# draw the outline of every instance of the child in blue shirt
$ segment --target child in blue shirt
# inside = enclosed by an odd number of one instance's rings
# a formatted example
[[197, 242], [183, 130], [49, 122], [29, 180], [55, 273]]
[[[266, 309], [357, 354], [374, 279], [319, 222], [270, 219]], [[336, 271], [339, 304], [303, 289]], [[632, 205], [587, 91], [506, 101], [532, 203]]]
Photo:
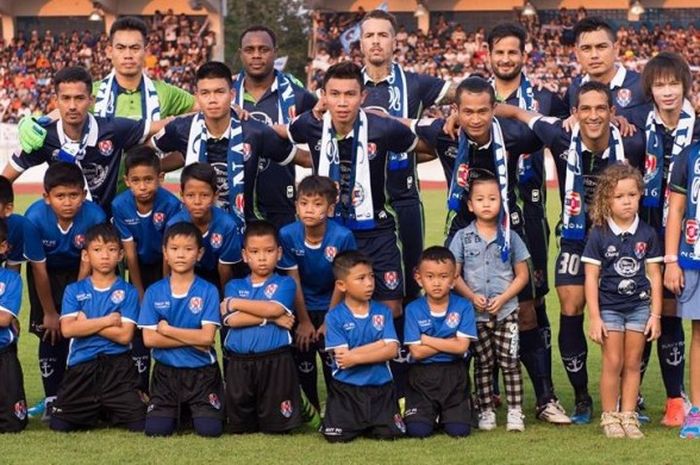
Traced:
[[332, 262], [336, 255], [345, 251], [357, 249], [353, 233], [337, 222], [327, 220], [333, 213], [338, 193], [337, 188], [330, 178], [311, 174], [301, 181], [297, 189], [296, 209], [299, 220], [282, 228], [280, 232], [280, 244], [284, 252], [277, 267], [284, 270], [296, 281], [297, 289], [294, 307], [297, 318], [295, 359], [299, 368], [299, 378], [303, 391], [314, 406], [320, 409], [317, 385], [316, 355], [318, 352], [324, 363], [322, 364], [325, 381], [328, 385], [331, 378], [329, 358], [323, 348], [323, 331], [322, 326], [328, 309], [338, 304], [341, 296], [335, 287], [332, 271]]
[[224, 343], [228, 361], [225, 367], [226, 397], [229, 428], [234, 433], [262, 432], [267, 433], [278, 433], [287, 432], [301, 425], [301, 398], [296, 366], [291, 349], [292, 340], [291, 329], [294, 323], [293, 309], [296, 292], [296, 283], [291, 277], [276, 274], [275, 269], [282, 253], [274, 226], [266, 221], [252, 221], [247, 224], [244, 239], [243, 257], [252, 272], [247, 278], [230, 280], [225, 289], [225, 299], [221, 305], [224, 325], [230, 328], [226, 335]]
[[144, 344], [152, 349], [152, 356], [155, 361], [150, 388], [150, 403], [147, 409], [145, 432], [147, 436], [168, 436], [174, 433], [180, 421], [182, 409], [189, 409], [195, 431], [199, 436], [214, 437], [222, 435], [224, 411], [222, 402], [223, 385], [214, 347], [216, 331], [220, 324], [218, 291], [215, 286], [195, 274], [196, 261], [204, 254], [201, 233], [192, 223], [178, 222], [167, 228], [164, 239], [163, 253], [170, 270], [169, 276], [151, 285], [146, 291], [141, 307], [138, 324], [143, 330]]
[[380, 439], [395, 439], [405, 434], [405, 427], [399, 409], [389, 363], [398, 353], [399, 343], [393, 323], [392, 311], [384, 304], [371, 300], [375, 284], [371, 261], [362, 252], [348, 251], [337, 255], [334, 261], [333, 269], [337, 288], [344, 293], [344, 300], [328, 312], [326, 319], [326, 350], [331, 352], [333, 357], [332, 373], [333, 379], [328, 387], [328, 395], [322, 433], [329, 442], [348, 442], [359, 436], [364, 435]]
[[419, 259], [415, 277], [425, 294], [408, 305], [406, 309], [404, 333], [404, 344], [408, 346], [414, 363], [409, 366], [406, 394], [406, 405], [404, 418], [408, 436], [424, 438], [431, 435], [437, 421], [449, 436], [462, 437], [469, 436], [471, 411], [469, 399], [469, 385], [465, 359], [471, 341], [477, 338], [473, 306], [469, 301], [451, 292], [456, 279], [456, 261], [454, 256], [446, 247], [434, 246], [423, 251]]
[[5, 257], [5, 266], [14, 270], [20, 272], [22, 262], [26, 261], [23, 254], [24, 250], [24, 242], [23, 238], [25, 218], [18, 214], [14, 213], [14, 194], [12, 184], [7, 178], [0, 176], [0, 218], [5, 219], [7, 230], [7, 250], [4, 255]]
[[111, 425], [124, 427], [131, 431], [143, 431], [146, 406], [138, 387], [139, 380], [138, 371], [131, 359], [130, 349], [138, 315], [138, 294], [134, 287], [117, 275], [117, 268], [123, 254], [118, 233], [111, 224], [100, 224], [90, 228], [86, 233], [82, 259], [90, 263], [91, 273], [89, 277], [68, 285], [65, 290], [61, 311], [60, 324], [63, 337], [71, 340], [67, 361], [67, 369], [59, 387], [57, 397], [52, 407], [50, 426], [53, 430], [65, 432], [95, 427], [101, 418], [107, 418]]

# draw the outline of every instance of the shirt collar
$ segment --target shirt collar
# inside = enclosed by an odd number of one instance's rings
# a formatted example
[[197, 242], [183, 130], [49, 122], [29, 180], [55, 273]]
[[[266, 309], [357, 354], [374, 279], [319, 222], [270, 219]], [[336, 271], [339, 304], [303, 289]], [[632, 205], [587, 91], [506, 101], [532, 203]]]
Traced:
[[[623, 86], [626, 76], [626, 67], [619, 65], [617, 67], [616, 73], [610, 83], [608, 87], [612, 90]], [[582, 77], [581, 84], [590, 81], [590, 76], [587, 74]]]
[[[98, 139], [99, 132], [99, 128], [97, 122], [95, 118], [92, 114], [88, 113], [88, 117], [85, 124], [89, 124], [89, 131], [86, 145], [92, 147], [96, 146]], [[70, 141], [70, 140], [65, 133], [63, 127], [63, 123], [62, 119], [59, 119], [56, 126], [57, 134], [59, 139], [59, 143], [62, 145]], [[80, 143], [83, 141], [72, 141]]]
[[381, 79], [377, 81], [373, 81], [369, 75], [366, 71], [366, 67], [362, 68], [363, 79], [365, 85], [370, 82], [375, 85], [379, 84], [383, 82], [389, 82], [392, 80], [394, 71], [393, 62], [390, 66], [390, 72], [386, 76]]
[[635, 218], [632, 224], [625, 230], [621, 229], [612, 219], [613, 218], [608, 218], [607, 221], [609, 227], [615, 236], [619, 236], [624, 233], [635, 234], [638, 228], [639, 224], [639, 216], [635, 214]]

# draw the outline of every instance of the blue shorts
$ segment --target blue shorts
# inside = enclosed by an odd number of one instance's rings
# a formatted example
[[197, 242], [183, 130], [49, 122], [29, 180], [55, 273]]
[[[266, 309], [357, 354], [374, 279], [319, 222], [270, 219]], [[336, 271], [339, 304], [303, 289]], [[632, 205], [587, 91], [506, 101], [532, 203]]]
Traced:
[[644, 332], [647, 323], [650, 316], [650, 309], [649, 304], [645, 302], [639, 305], [633, 309], [628, 311], [612, 310], [601, 308], [600, 313], [604, 324], [608, 331], [624, 332], [627, 331]]
[[358, 250], [371, 258], [375, 275], [375, 287], [373, 299], [378, 300], [402, 300], [404, 296], [404, 274], [400, 249], [398, 244], [399, 240], [396, 233], [391, 229], [375, 231], [355, 231], [354, 234]]
[[574, 285], [584, 286], [585, 281], [584, 267], [581, 261], [581, 257], [585, 247], [585, 240], [571, 240], [562, 238], [560, 241], [560, 248], [555, 263], [555, 286]]
[[682, 318], [692, 320], [700, 320], [700, 270], [684, 270], [685, 285], [680, 296], [677, 299], [678, 306], [677, 311], [677, 315]]

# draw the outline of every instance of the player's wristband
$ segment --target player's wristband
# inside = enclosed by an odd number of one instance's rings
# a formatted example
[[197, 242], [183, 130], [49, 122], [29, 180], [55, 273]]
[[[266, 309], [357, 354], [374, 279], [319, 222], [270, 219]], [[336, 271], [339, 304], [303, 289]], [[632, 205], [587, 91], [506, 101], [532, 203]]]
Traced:
[[650, 313], [650, 318], [660, 319], [663, 317], [660, 314]]
[[268, 321], [265, 317], [262, 322], [259, 326], [261, 326], [261, 327], [266, 325], [268, 322]]
[[664, 264], [675, 263], [679, 262], [678, 261], [678, 256], [676, 255], [669, 255], [671, 254], [663, 256], [663, 260]]

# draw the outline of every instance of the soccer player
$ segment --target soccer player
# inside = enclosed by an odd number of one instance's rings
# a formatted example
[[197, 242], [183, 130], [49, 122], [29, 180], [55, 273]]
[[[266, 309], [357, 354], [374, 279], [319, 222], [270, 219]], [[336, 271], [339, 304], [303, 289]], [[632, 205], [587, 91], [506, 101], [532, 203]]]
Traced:
[[219, 295], [216, 287], [195, 274], [195, 264], [204, 253], [201, 233], [194, 225], [180, 221], [166, 229], [163, 246], [163, 253], [170, 270], [170, 275], [147, 288], [140, 311], [138, 325], [142, 328], [145, 345], [151, 348], [155, 362], [151, 382], [150, 397], [145, 426], [145, 434], [149, 436], [168, 436], [174, 433], [181, 421], [181, 410], [184, 406], [190, 410], [194, 430], [199, 436], [216, 437], [223, 433], [223, 385], [214, 347], [216, 330], [220, 326]]
[[408, 436], [424, 438], [431, 435], [437, 422], [451, 437], [464, 437], [470, 434], [471, 411], [469, 382], [464, 360], [472, 340], [477, 338], [474, 310], [472, 303], [452, 292], [457, 275], [457, 264], [454, 256], [446, 247], [434, 246], [422, 251], [415, 277], [426, 294], [407, 305], [405, 320], [405, 344], [409, 346], [413, 362], [410, 366], [404, 419]]
[[298, 339], [295, 354], [298, 365], [299, 379], [303, 390], [310, 402], [320, 411], [320, 403], [317, 386], [316, 352], [321, 356], [324, 377], [327, 385], [331, 382], [330, 359], [323, 349], [323, 324], [328, 310], [339, 303], [341, 296], [335, 287], [332, 271], [332, 262], [336, 255], [345, 251], [356, 249], [355, 239], [350, 230], [329, 219], [333, 215], [338, 193], [337, 187], [329, 178], [311, 174], [302, 180], [297, 189], [296, 207], [299, 220], [281, 229], [279, 236], [283, 254], [277, 266], [294, 279], [297, 285], [297, 293], [294, 306], [297, 312], [302, 308], [307, 312], [314, 329], [314, 334], [307, 344], [301, 344]]
[[[128, 151], [125, 158], [125, 180], [129, 190], [117, 195], [112, 204], [113, 222], [121, 238], [127, 267], [129, 271], [129, 280], [135, 287], [141, 301], [146, 288], [163, 277], [162, 240], [166, 223], [182, 208], [178, 198], [160, 186], [163, 179], [160, 161], [154, 150], [147, 146], [137, 146]], [[132, 343], [132, 355], [140, 376], [139, 388], [144, 392], [148, 392], [150, 365], [150, 351], [143, 346], [142, 332], [136, 329]]]
[[89, 263], [81, 260], [81, 254], [84, 246], [86, 233], [89, 228], [106, 220], [105, 214], [97, 204], [85, 200], [86, 186], [82, 171], [77, 165], [65, 162], [56, 162], [47, 169], [44, 178], [44, 196], [32, 204], [25, 213], [24, 238], [24, 254], [30, 263], [27, 272], [30, 308], [30, 331], [39, 337], [39, 363], [45, 395], [44, 412], [46, 420], [50, 413], [49, 406], [54, 400], [64, 374], [70, 341], [62, 337], [59, 326], [59, 319], [64, 290], [67, 285], [89, 275]]
[[68, 367], [60, 384], [57, 396], [52, 407], [50, 425], [51, 429], [64, 432], [96, 427], [100, 418], [107, 418], [111, 425], [124, 427], [131, 431], [143, 431], [146, 408], [141, 392], [138, 388], [139, 375], [130, 355], [130, 348], [139, 311], [138, 294], [135, 288], [117, 275], [117, 267], [123, 256], [121, 242], [115, 228], [108, 224], [99, 224], [88, 229], [85, 236], [81, 259], [89, 263], [91, 271], [89, 276], [66, 287], [61, 308], [60, 325], [63, 337], [71, 340], [67, 361]]
[[23, 233], [24, 223], [26, 220], [24, 216], [14, 213], [14, 194], [12, 184], [7, 178], [0, 176], [0, 218], [5, 220], [7, 232], [7, 249], [4, 254], [5, 262], [5, 266], [19, 273], [21, 269], [21, 264], [26, 260], [23, 254], [24, 250], [24, 238]]
[[344, 294], [343, 301], [328, 312], [326, 319], [326, 350], [332, 352], [333, 360], [332, 370], [333, 379], [328, 388], [328, 395], [322, 429], [322, 433], [329, 442], [348, 442], [359, 436], [364, 435], [380, 439], [394, 439], [402, 436], [405, 431], [392, 381], [392, 375], [387, 362], [395, 357], [399, 344], [393, 324], [393, 316], [391, 310], [383, 304], [372, 300], [375, 283], [372, 264], [362, 252], [349, 251], [337, 255], [332, 266], [337, 286]]
[[[27, 426], [27, 404], [24, 390], [23, 373], [17, 354], [17, 347], [19, 334], [18, 321], [22, 298], [22, 279], [19, 274], [5, 267], [0, 267], [0, 286], [3, 290], [0, 294], [0, 433], [19, 432]], [[8, 247], [8, 232], [5, 219], [0, 219], [0, 254], [6, 254]]]
[[90, 92], [92, 81], [88, 71], [81, 67], [66, 67], [56, 73], [53, 80], [56, 93], [60, 119], [47, 126], [47, 135], [41, 146], [31, 153], [23, 151], [13, 155], [2, 174], [13, 182], [27, 169], [45, 162], [51, 164], [61, 161], [73, 162], [80, 167], [88, 190], [88, 199], [98, 203], [108, 215], [111, 211], [111, 203], [116, 193], [120, 165], [123, 151], [144, 141], [162, 127], [166, 122], [160, 121], [151, 123], [147, 120], [135, 121], [123, 118], [113, 118], [93, 117], [88, 111], [92, 101]]
[[228, 359], [225, 369], [226, 395], [229, 428], [235, 433], [278, 433], [289, 432], [302, 424], [301, 397], [296, 366], [291, 348], [291, 330], [294, 323], [294, 303], [297, 283], [290, 277], [277, 274], [275, 269], [282, 254], [274, 225], [266, 221], [252, 221], [246, 227], [243, 244], [243, 256], [251, 271], [247, 278], [230, 280], [225, 289], [225, 298], [221, 305], [223, 324], [229, 327], [224, 344]]

